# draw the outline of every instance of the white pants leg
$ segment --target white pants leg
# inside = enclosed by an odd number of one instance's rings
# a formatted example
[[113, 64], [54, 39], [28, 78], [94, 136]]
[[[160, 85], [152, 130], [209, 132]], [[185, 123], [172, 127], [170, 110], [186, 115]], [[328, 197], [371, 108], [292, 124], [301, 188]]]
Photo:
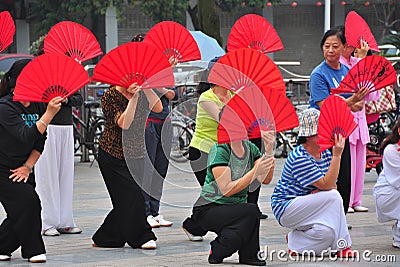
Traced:
[[301, 253], [306, 250], [313, 250], [318, 256], [324, 250], [330, 248], [334, 250], [342, 250], [346, 247], [338, 247], [337, 242], [343, 239], [349, 248], [351, 245], [351, 239], [348, 230], [341, 197], [337, 190], [330, 190], [328, 191], [323, 191], [313, 194], [297, 197], [286, 209], [282, 216], [280, 221], [283, 226], [293, 229], [288, 236], [288, 249]]
[[400, 190], [388, 184], [386, 185], [374, 186], [374, 193], [376, 208], [376, 212], [379, 223], [380, 222], [396, 221], [395, 222], [392, 229], [393, 239], [395, 244], [400, 247]]
[[73, 197], [74, 163], [73, 138], [73, 127], [70, 125], [49, 125], [47, 129], [47, 138], [44, 150], [41, 156], [35, 166], [35, 175], [37, 183], [36, 190], [40, 197], [42, 205], [42, 229], [46, 230], [50, 228], [55, 228], [76, 227], [75, 223], [73, 219], [72, 201]]

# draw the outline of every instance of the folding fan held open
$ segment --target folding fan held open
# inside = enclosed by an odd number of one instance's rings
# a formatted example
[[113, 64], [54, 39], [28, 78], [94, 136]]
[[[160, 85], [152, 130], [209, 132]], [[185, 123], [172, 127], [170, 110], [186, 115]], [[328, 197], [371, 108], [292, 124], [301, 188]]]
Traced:
[[145, 36], [144, 41], [153, 45], [162, 50], [162, 51], [167, 58], [173, 57], [179, 61], [177, 62], [183, 62], [195, 60], [200, 60], [201, 56], [199, 48], [195, 40], [188, 30], [180, 24], [172, 21], [164, 21], [157, 24], [151, 28]]
[[334, 139], [336, 134], [340, 134], [347, 139], [352, 132], [356, 129], [357, 125], [354, 121], [354, 117], [351, 112], [350, 108], [344, 100], [340, 97], [335, 95], [330, 95], [324, 102], [321, 108], [320, 112], [320, 116], [318, 122], [318, 134], [319, 138], [318, 143], [320, 146], [319, 152], [333, 147], [334, 143]]
[[378, 90], [392, 84], [396, 83], [397, 77], [396, 72], [394, 68], [390, 62], [385, 58], [381, 56], [377, 55], [371, 55], [373, 56], [368, 56], [359, 61], [355, 66], [353, 66], [337, 88], [331, 90], [332, 93], [340, 93], [347, 92], [352, 93], [358, 91], [362, 87], [366, 87], [371, 92]]
[[100, 46], [96, 38], [90, 30], [83, 26], [77, 23], [70, 21], [64, 21], [58, 23], [51, 28], [46, 37], [44, 41], [44, 49], [45, 53], [54, 53], [63, 54], [71, 57], [79, 62], [83, 62], [104, 54], [101, 50]]
[[276, 129], [276, 132], [281, 132], [292, 129], [299, 126], [299, 122], [297, 114], [295, 109], [293, 105], [289, 99], [283, 94], [276, 90], [272, 90], [264, 87], [259, 88], [268, 103], [270, 109], [273, 115]]
[[17, 79], [13, 97], [14, 101], [48, 102], [53, 98], [57, 96], [68, 97], [75, 93], [90, 81], [87, 73], [83, 66], [71, 58], [64, 55], [56, 54], [45, 54], [33, 59], [22, 71]]
[[346, 17], [345, 26], [345, 32], [346, 42], [352, 46], [360, 49], [360, 41], [367, 41], [368, 45], [371, 50], [376, 52], [380, 52], [378, 45], [368, 25], [362, 17], [358, 15], [355, 11], [350, 11]]
[[113, 85], [118, 85], [127, 88], [135, 82], [144, 89], [163, 87], [173, 87], [175, 83], [172, 68], [168, 60], [161, 51], [152, 45], [142, 42], [131, 42], [118, 46], [103, 56], [103, 57], [94, 69], [93, 80]]
[[218, 143], [225, 143], [244, 140], [261, 137], [261, 131], [273, 131], [275, 134], [275, 124], [273, 114], [270, 109], [268, 103], [261, 92], [253, 85], [255, 87], [248, 90], [243, 90], [237, 94], [235, 94], [223, 109], [219, 123], [217, 136], [218, 140]]
[[253, 83], [259, 88], [263, 87], [278, 91], [283, 94], [285, 94], [285, 85], [281, 73], [273, 61], [267, 57], [253, 49], [247, 48], [242, 48], [229, 52], [221, 57], [213, 67], [210, 72], [208, 79], [209, 82], [219, 85], [235, 92], [242, 90], [248, 87], [253, 87]]
[[4, 51], [13, 41], [13, 38], [16, 30], [14, 22], [9, 12], [8, 11], [4, 11], [0, 13], [0, 52]]
[[249, 14], [244, 16], [243, 16], [235, 22], [228, 37], [228, 41], [227, 46], [228, 51], [232, 51], [241, 48], [251, 48], [256, 50], [264, 54], [281, 50], [284, 48], [282, 43], [276, 31], [270, 23], [264, 17], [254, 14]]

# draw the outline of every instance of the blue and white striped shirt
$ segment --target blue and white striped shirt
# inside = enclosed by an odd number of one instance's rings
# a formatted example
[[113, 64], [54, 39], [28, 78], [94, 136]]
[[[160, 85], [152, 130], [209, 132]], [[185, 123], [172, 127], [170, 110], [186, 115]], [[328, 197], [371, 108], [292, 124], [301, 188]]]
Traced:
[[271, 198], [271, 204], [273, 212], [279, 223], [280, 223], [280, 219], [286, 208], [291, 202], [296, 197], [310, 194], [314, 190], [318, 188], [311, 184], [324, 177], [328, 170], [331, 162], [332, 157], [330, 151], [326, 150], [321, 153], [321, 159], [316, 159], [308, 153], [302, 145], [299, 145], [291, 152], [285, 162], [281, 177], [277, 183]]

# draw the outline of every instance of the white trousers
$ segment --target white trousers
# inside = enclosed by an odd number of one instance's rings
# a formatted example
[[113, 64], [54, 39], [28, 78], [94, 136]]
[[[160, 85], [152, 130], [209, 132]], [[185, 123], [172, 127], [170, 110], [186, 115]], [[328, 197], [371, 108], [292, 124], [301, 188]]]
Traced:
[[351, 246], [351, 240], [343, 208], [342, 199], [337, 190], [330, 190], [328, 191], [321, 191], [317, 193], [295, 198], [291, 204], [286, 209], [282, 215], [280, 222], [285, 227], [293, 229], [288, 235], [288, 248], [293, 251], [300, 253], [304, 251], [313, 251], [319, 256], [323, 250], [327, 250], [329, 247], [333, 250], [339, 251]]
[[47, 138], [45, 144], [44, 150], [41, 156], [35, 166], [36, 190], [40, 198], [42, 206], [42, 229], [76, 227], [73, 217], [73, 210], [72, 206], [73, 194], [74, 166], [73, 125], [49, 125], [47, 129]]
[[376, 208], [376, 212], [378, 219], [380, 223], [391, 221], [395, 221], [395, 222], [392, 228], [393, 239], [395, 244], [400, 247], [400, 190], [394, 187], [387, 183], [386, 184], [382, 184], [374, 186], [374, 193]]

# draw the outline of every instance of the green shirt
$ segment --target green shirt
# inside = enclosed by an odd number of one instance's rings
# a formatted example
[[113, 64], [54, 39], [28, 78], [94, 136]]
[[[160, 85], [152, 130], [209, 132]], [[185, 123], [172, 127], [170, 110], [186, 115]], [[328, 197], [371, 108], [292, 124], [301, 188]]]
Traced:
[[247, 203], [247, 199], [248, 187], [237, 193], [229, 197], [223, 196], [215, 180], [215, 178], [212, 172], [212, 168], [218, 166], [228, 166], [231, 170], [231, 179], [234, 181], [242, 177], [254, 167], [254, 162], [262, 156], [259, 150], [254, 144], [247, 140], [246, 139], [243, 143], [245, 151], [244, 155], [241, 159], [233, 153], [229, 144], [217, 144], [212, 147], [209, 154], [208, 161], [207, 173], [204, 186], [202, 188], [201, 197], [208, 201], [220, 204]]
[[217, 143], [217, 136], [218, 122], [212, 118], [206, 110], [201, 107], [200, 102], [208, 101], [215, 102], [221, 109], [224, 105], [214, 93], [211, 88], [200, 95], [198, 102], [197, 108], [196, 123], [196, 127], [194, 135], [191, 141], [190, 146], [198, 149], [201, 151], [208, 153], [213, 145]]

